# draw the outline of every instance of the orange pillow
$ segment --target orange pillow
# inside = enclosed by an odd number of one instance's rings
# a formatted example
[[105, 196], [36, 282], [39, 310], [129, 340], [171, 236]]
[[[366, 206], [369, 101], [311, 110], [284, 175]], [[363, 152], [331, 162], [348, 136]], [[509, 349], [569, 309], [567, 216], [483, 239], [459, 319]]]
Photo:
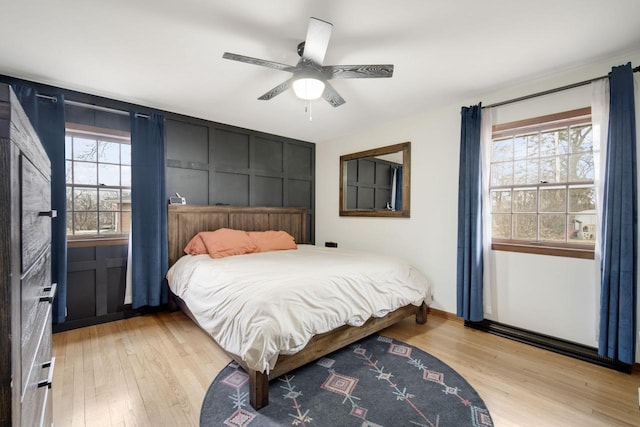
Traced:
[[208, 253], [203, 241], [200, 235], [202, 233], [199, 233], [193, 237], [184, 249], [185, 254], [194, 255], [206, 254]]
[[270, 231], [254, 232], [247, 232], [250, 238], [255, 244], [257, 248], [256, 252], [263, 252], [290, 249], [297, 249], [294, 237], [284, 231], [280, 231], [268, 230]]
[[247, 254], [255, 252], [257, 247], [245, 231], [225, 228], [210, 232], [201, 232], [199, 234], [211, 258], [222, 258], [227, 256]]

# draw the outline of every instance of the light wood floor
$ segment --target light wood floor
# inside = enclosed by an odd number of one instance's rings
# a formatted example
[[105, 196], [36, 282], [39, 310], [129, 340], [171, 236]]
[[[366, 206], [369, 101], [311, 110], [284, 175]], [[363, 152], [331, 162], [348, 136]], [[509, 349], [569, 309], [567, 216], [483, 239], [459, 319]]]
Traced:
[[[56, 426], [197, 426], [201, 402], [213, 378], [230, 360], [208, 337], [180, 312], [144, 316], [55, 334], [53, 340], [53, 350], [56, 361], [54, 381], [54, 422]], [[444, 361], [464, 377], [478, 392], [489, 409], [496, 426], [640, 426], [640, 411], [638, 405], [639, 374], [627, 375], [464, 327], [456, 321], [430, 316], [426, 325], [417, 325], [411, 317], [386, 330], [383, 334], [417, 346]]]

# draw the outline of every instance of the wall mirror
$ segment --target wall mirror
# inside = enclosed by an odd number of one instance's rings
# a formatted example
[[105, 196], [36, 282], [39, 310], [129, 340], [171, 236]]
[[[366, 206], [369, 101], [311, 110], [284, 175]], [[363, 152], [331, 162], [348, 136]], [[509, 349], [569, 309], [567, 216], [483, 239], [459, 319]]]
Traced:
[[339, 212], [340, 216], [397, 217], [410, 217], [410, 142], [397, 144], [340, 156], [340, 185], [339, 189], [340, 207]]

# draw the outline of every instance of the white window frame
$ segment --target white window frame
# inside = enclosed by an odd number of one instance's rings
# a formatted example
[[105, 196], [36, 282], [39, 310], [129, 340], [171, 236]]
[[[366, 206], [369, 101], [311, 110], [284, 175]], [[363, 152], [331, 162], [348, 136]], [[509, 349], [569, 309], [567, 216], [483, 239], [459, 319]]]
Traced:
[[[594, 243], [590, 242], [579, 243], [568, 240], [564, 242], [543, 240], [539, 239], [540, 229], [539, 223], [540, 213], [540, 200], [537, 196], [536, 210], [534, 214], [538, 219], [537, 232], [538, 238], [532, 240], [514, 239], [512, 234], [510, 239], [492, 237], [492, 249], [497, 250], [570, 257], [590, 259], [594, 258]], [[591, 125], [591, 107], [580, 109], [497, 125], [492, 126], [492, 141], [504, 138], [510, 135], [519, 135], [536, 133], [561, 127], [567, 127], [582, 125]], [[564, 182], [552, 183], [542, 182], [526, 184], [518, 184], [489, 186], [489, 195], [492, 190], [506, 189], [515, 190], [527, 188], [536, 190], [538, 196], [541, 189], [550, 188], [566, 188], [565, 207], [565, 224], [568, 216], [576, 214], [568, 211], [569, 195], [568, 188], [588, 187], [596, 189], [593, 181], [582, 181], [580, 182]], [[513, 208], [511, 208], [511, 229], [513, 234]], [[492, 170], [494, 162], [492, 158], [491, 166]], [[492, 203], [491, 197], [486, 203]], [[493, 224], [493, 213], [490, 219]]]
[[[131, 186], [115, 185], [101, 185], [99, 181], [95, 185], [89, 184], [76, 184], [72, 177], [70, 182], [67, 180], [66, 188], [72, 192], [72, 206], [67, 205], [67, 238], [70, 242], [77, 241], [100, 240], [118, 240], [127, 239], [129, 235], [128, 231], [121, 233], [100, 233], [100, 190], [118, 190], [120, 194], [120, 206], [118, 210], [111, 210], [107, 212], [118, 212], [120, 219], [124, 224], [123, 215], [129, 215], [128, 225], [130, 230], [131, 213], [130, 209], [123, 209], [122, 194], [122, 190], [126, 190], [131, 191]], [[97, 193], [97, 203], [96, 207], [97, 223], [98, 226], [95, 234], [76, 234], [74, 215], [73, 217], [74, 212], [81, 212], [75, 210], [73, 204], [73, 188], [83, 188], [96, 189]], [[130, 132], [71, 123], [66, 123], [66, 128], [65, 137], [72, 136], [83, 137], [100, 141], [113, 142], [130, 145]], [[71, 152], [65, 155], [65, 162], [73, 161]], [[96, 167], [101, 164], [114, 164], [116, 163], [100, 162], [97, 158], [95, 162], [91, 161], [90, 163], [96, 163]], [[131, 164], [122, 164], [122, 157], [118, 165], [131, 167]], [[71, 234], [69, 234], [69, 224], [71, 224]]]

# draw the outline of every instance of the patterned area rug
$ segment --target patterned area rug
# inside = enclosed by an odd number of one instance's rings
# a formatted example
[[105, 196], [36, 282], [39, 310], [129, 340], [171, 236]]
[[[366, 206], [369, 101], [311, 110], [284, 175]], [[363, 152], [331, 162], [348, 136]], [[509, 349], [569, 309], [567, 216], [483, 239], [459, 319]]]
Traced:
[[437, 427], [492, 426], [493, 422], [487, 409], [479, 395], [463, 378], [447, 365], [422, 350], [392, 339], [375, 334], [270, 382], [269, 405], [257, 412], [249, 405], [248, 388], [248, 376], [234, 361], [221, 371], [208, 390], [203, 403], [200, 420], [201, 426], [376, 426], [420, 426]]

